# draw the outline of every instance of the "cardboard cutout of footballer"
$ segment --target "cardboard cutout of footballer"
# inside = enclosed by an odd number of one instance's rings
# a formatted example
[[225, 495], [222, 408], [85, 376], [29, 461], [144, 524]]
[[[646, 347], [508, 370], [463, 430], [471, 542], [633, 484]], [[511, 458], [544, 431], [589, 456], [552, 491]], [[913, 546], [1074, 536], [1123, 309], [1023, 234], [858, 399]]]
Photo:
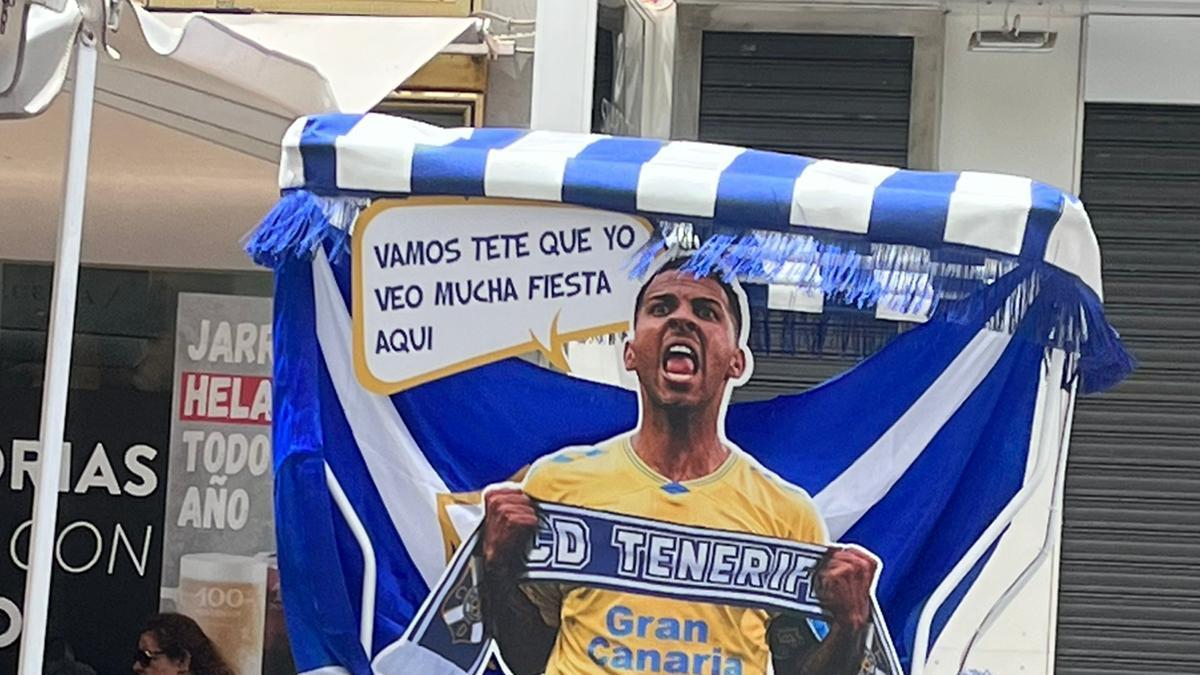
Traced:
[[824, 520], [807, 493], [776, 476], [725, 438], [724, 417], [733, 387], [747, 381], [752, 370], [746, 298], [741, 288], [716, 276], [696, 278], [677, 257], [649, 276], [636, 298], [631, 335], [622, 348], [624, 365], [639, 381], [639, 424], [632, 431], [592, 446], [567, 448], [535, 462], [521, 485], [507, 484], [484, 490], [484, 523], [461, 547], [397, 648], [381, 656], [378, 666], [394, 665], [407, 672], [455, 675], [480, 673], [495, 655], [510, 675], [582, 675], [618, 673], [687, 673], [711, 675], [899, 674], [901, 670], [874, 596], [881, 561], [860, 547], [831, 545]]

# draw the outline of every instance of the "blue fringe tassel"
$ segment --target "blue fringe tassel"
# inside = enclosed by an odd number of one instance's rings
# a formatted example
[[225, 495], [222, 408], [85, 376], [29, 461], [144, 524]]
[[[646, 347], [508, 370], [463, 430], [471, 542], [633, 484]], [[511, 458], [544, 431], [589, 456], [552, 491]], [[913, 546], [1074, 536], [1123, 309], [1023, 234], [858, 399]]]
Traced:
[[313, 255], [318, 246], [330, 243], [330, 257], [335, 260], [349, 252], [349, 235], [346, 229], [332, 223], [326, 213], [326, 207], [318, 196], [303, 190], [294, 190], [285, 194], [250, 236], [245, 245], [246, 252], [257, 264], [275, 269], [288, 258], [305, 258]]
[[1036, 303], [1046, 303], [1048, 316], [1041, 321], [1038, 338], [1077, 356], [1077, 373], [1080, 379], [1079, 390], [1082, 394], [1099, 393], [1118, 384], [1137, 367], [1136, 359], [1125, 347], [1118, 333], [1107, 321], [1100, 298], [1077, 278], [1053, 268], [1043, 268]]
[[699, 237], [696, 232], [696, 224], [689, 221], [659, 220], [656, 225], [656, 234], [634, 253], [627, 265], [630, 279], [639, 279], [644, 277], [659, 256], [665, 253], [668, 259], [676, 256], [685, 251], [691, 251], [698, 245]]
[[659, 237], [653, 237], [635, 253], [627, 264], [630, 268], [629, 278], [639, 279], [645, 277], [657, 256], [667, 248], [664, 238]]
[[[1045, 264], [970, 257], [932, 259], [930, 251], [910, 246], [874, 244], [866, 251], [858, 241], [827, 241], [807, 235], [779, 232], [707, 232], [702, 224], [661, 223], [661, 232], [634, 254], [630, 262], [630, 277], [643, 278], [658, 257], [690, 247], [690, 241], [702, 233], [708, 235], [683, 269], [700, 277], [716, 273], [727, 280], [738, 278], [751, 283], [786, 283], [810, 290], [821, 289], [827, 300], [864, 310], [885, 303], [889, 309], [907, 314], [919, 312], [936, 321], [975, 322], [986, 319], [989, 327], [1074, 354], [1082, 393], [1094, 393], [1114, 386], [1135, 369], [1135, 361], [1105, 318], [1100, 298], [1077, 278]], [[360, 205], [351, 201], [324, 198], [300, 189], [287, 192], [247, 240], [245, 251], [260, 265], [276, 268], [290, 258], [308, 258], [325, 245], [333, 260], [349, 253], [349, 229]], [[881, 346], [873, 320], [831, 322], [827, 315], [811, 318], [784, 311], [782, 320], [772, 321], [780, 312], [752, 310], [756, 346], [769, 350], [777, 344], [787, 351], [825, 352], [832, 330], [836, 330], [838, 352], [866, 354]]]
[[[810, 290], [821, 289], [828, 301], [861, 309], [873, 308], [882, 303], [891, 311], [922, 314], [932, 320], [976, 323], [984, 320], [991, 329], [1005, 331], [1044, 346], [1060, 348], [1076, 358], [1081, 393], [1094, 393], [1114, 386], [1135, 369], [1135, 361], [1104, 316], [1102, 303], [1092, 290], [1075, 277], [1049, 265], [979, 257], [934, 261], [929, 250], [908, 246], [873, 244], [867, 253], [856, 243], [819, 240], [812, 236], [778, 232], [753, 232], [740, 234], [712, 233], [693, 254], [683, 270], [699, 276], [717, 274], [729, 281], [735, 277], [749, 283], [786, 283]], [[796, 317], [794, 312], [776, 312], [763, 309], [752, 311], [756, 347], [768, 350], [776, 346], [792, 351], [827, 351], [831, 324], [827, 318]], [[853, 353], [855, 349], [874, 350], [881, 346], [877, 335], [869, 335], [872, 321], [838, 323], [840, 353]], [[646, 246], [636, 255], [631, 276], [642, 277], [666, 246], [661, 239]]]

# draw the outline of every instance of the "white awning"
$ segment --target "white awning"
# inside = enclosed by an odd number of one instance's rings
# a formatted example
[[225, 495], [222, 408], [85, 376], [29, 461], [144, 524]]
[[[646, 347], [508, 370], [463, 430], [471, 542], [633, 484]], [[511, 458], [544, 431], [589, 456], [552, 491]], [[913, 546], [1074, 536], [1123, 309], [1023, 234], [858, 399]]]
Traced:
[[[251, 267], [237, 243], [278, 197], [276, 176], [282, 135], [294, 118], [317, 111], [362, 113], [370, 109], [456, 38], [471, 39], [473, 18], [369, 17], [150, 12], [122, 0], [121, 24], [108, 43], [119, 59], [101, 53], [84, 233], [84, 263], [222, 269]], [[55, 97], [66, 82], [71, 43], [79, 24], [78, 10], [60, 15], [36, 4], [30, 8], [30, 30], [20, 83], [0, 101], [0, 116], [33, 118], [0, 120], [0, 209], [4, 259], [53, 261], [56, 225], [61, 207], [69, 96]]]
[[[389, 17], [151, 12], [122, 0], [119, 30], [109, 34], [109, 58], [101, 54], [96, 102], [274, 162], [278, 160], [278, 142], [289, 123], [298, 116], [320, 112], [366, 112], [450, 43], [474, 25], [472, 18]], [[66, 12], [57, 13], [37, 5], [30, 7], [30, 26], [23, 68], [27, 69], [13, 93], [0, 99], [0, 115], [27, 116], [43, 111], [64, 84], [72, 36], [79, 23], [78, 10], [72, 2]]]

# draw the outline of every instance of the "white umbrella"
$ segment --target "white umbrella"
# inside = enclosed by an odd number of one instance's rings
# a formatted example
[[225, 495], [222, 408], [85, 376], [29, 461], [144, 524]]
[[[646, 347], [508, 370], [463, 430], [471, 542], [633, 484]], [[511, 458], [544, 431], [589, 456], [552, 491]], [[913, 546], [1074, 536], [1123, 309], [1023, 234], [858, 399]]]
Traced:
[[123, 0], [46, 0], [46, 6], [21, 2], [9, 7], [0, 41], [0, 118], [33, 117], [47, 108], [67, 82], [70, 56], [74, 54], [74, 90], [61, 222], [58, 237], [40, 428], [42, 454], [34, 505], [19, 673], [41, 675], [57, 504], [56, 479], [60, 471], [93, 106], [95, 102], [266, 159], [278, 159], [280, 139], [293, 117], [316, 112], [365, 112], [447, 45], [477, 26], [475, 19], [198, 14], [154, 14]]
[[[279, 160], [279, 140], [293, 118], [316, 112], [366, 112], [456, 38], [478, 38], [477, 20], [467, 18], [174, 13], [150, 12], [125, 0], [115, 0], [108, 17], [119, 16], [114, 30], [95, 32], [105, 56], [98, 64], [96, 102], [153, 122], [160, 123], [274, 162]], [[28, 32], [20, 75], [13, 90], [0, 96], [0, 117], [25, 117], [41, 113], [65, 85], [74, 36], [79, 33], [83, 13], [72, 0], [61, 13], [35, 4], [29, 8]]]

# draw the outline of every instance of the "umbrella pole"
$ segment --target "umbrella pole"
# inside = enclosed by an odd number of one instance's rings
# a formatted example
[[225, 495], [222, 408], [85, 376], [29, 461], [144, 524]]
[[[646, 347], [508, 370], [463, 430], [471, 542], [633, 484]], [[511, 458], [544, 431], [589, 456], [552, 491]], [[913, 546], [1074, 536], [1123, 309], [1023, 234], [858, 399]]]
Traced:
[[75, 79], [61, 223], [58, 235], [40, 423], [41, 452], [32, 518], [29, 559], [24, 601], [24, 625], [20, 646], [19, 675], [42, 675], [52, 572], [54, 568], [54, 545], [60, 474], [79, 270], [82, 228], [96, 77], [97, 55], [94, 37], [85, 29], [79, 33], [75, 47]]

